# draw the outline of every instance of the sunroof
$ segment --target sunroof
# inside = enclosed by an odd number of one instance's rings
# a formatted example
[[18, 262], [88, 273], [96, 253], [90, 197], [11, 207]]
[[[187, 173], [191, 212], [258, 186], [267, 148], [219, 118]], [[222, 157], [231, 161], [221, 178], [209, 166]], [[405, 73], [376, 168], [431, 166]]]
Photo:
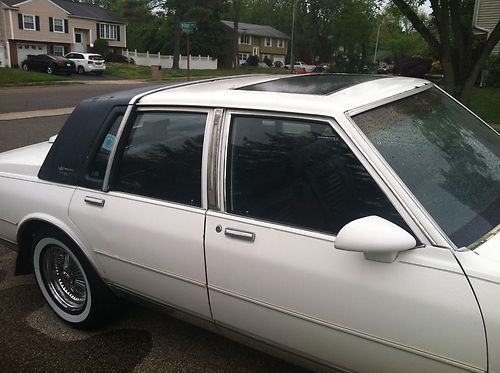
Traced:
[[386, 77], [382, 75], [358, 75], [336, 74], [309, 74], [307, 75], [286, 77], [270, 81], [250, 85], [238, 88], [239, 90], [261, 91], [287, 93], [319, 95], [327, 95], [346, 88], [362, 83]]

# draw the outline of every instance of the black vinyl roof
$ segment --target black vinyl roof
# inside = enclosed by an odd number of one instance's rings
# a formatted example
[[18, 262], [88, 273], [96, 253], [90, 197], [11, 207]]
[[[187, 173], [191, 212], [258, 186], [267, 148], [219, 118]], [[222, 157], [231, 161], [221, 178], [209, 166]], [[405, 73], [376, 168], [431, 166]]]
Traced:
[[386, 78], [386, 76], [380, 75], [370, 75], [324, 74], [309, 74], [298, 76], [296, 75], [260, 83], [250, 85], [238, 88], [239, 90], [261, 91], [287, 93], [318, 95], [328, 95], [343, 89], [366, 82], [378, 79]]
[[[106, 129], [103, 125], [110, 114], [115, 110], [120, 108], [124, 112], [131, 99], [137, 95], [150, 91], [159, 86], [149, 86], [92, 98], [82, 101], [75, 109], [67, 120], [51, 148], [39, 172], [38, 178], [64, 184], [78, 185], [82, 182], [92, 148], [96, 145], [96, 141]], [[167, 87], [172, 84], [161, 85]]]

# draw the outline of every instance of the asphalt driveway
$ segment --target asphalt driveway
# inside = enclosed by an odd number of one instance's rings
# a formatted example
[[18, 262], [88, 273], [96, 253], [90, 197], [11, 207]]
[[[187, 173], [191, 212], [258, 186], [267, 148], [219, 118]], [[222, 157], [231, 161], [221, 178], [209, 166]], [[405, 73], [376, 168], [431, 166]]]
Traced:
[[87, 372], [91, 371], [136, 372], [302, 372], [303, 370], [280, 360], [245, 347], [217, 335], [170, 317], [162, 312], [130, 304], [108, 327], [92, 332], [82, 332], [69, 327], [58, 319], [42, 298], [32, 275], [13, 276], [16, 254], [0, 245], [0, 372]]

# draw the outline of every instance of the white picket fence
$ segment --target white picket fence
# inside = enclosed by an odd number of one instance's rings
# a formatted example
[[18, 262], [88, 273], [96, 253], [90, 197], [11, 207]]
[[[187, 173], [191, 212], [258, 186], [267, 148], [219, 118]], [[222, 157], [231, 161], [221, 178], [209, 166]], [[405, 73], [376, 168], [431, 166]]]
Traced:
[[[161, 55], [160, 53], [154, 54], [148, 52], [144, 53], [138, 53], [137, 50], [133, 51], [125, 50], [124, 55], [135, 60], [135, 64], [145, 66], [160, 65], [164, 68], [171, 68], [173, 64], [173, 55]], [[212, 58], [209, 56], [196, 56], [190, 55], [190, 69], [197, 70], [205, 69], [216, 70], [217, 68], [217, 59]], [[187, 69], [187, 56], [180, 55], [179, 66], [182, 69]]]

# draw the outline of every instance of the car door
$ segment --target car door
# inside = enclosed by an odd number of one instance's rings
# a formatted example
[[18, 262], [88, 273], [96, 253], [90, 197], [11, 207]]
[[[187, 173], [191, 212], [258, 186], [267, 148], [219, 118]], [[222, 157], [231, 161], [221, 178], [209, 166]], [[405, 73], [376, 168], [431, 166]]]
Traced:
[[401, 253], [393, 263], [385, 263], [366, 259], [363, 254], [336, 250], [334, 246], [336, 234], [348, 222], [361, 217], [376, 215], [391, 221], [418, 237], [408, 226], [398, 211], [403, 211], [400, 205], [394, 206], [367, 170], [368, 164], [358, 159], [348, 138], [332, 120], [229, 111], [224, 122], [220, 159], [216, 164], [219, 188], [207, 214], [206, 231], [207, 276], [213, 317], [218, 324], [326, 364], [358, 371], [444, 371], [460, 370], [481, 371], [486, 370], [486, 345], [480, 311], [466, 277], [449, 249], [426, 245]]
[[203, 194], [202, 171], [206, 162], [203, 147], [209, 111], [187, 110], [165, 110], [139, 111], [131, 117], [124, 130], [120, 143], [116, 145], [116, 135], [121, 118], [119, 112], [110, 123], [110, 129], [101, 142], [87, 176], [88, 180], [102, 180], [106, 170], [107, 159], [114, 146], [118, 146], [113, 165], [113, 174], [108, 192], [89, 188], [78, 188], [72, 200], [69, 213], [87, 241], [106, 280], [118, 287], [161, 303], [173, 306], [205, 318], [210, 318], [206, 284], [203, 241], [206, 204]]

